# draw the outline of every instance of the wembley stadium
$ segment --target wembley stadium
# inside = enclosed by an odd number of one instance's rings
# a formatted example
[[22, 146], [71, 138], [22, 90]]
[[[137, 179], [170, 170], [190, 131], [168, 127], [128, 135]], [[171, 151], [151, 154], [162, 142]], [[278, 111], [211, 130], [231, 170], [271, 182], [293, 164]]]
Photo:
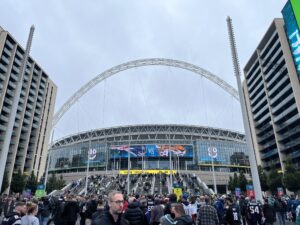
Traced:
[[[170, 171], [190, 173], [201, 177], [208, 185], [212, 185], [212, 177], [211, 173], [212, 163], [214, 164], [219, 188], [227, 184], [228, 178], [232, 173], [243, 169], [247, 174], [249, 171], [249, 159], [245, 142], [245, 138], [244, 134], [228, 130], [207, 127], [184, 125], [135, 125], [109, 128], [89, 131], [75, 134], [57, 140], [51, 147], [49, 151], [49, 162], [48, 169], [49, 173], [62, 173], [65, 179], [73, 180], [84, 177], [88, 167], [91, 174], [105, 174], [109, 175], [116, 174], [138, 174], [142, 173], [155, 174], [159, 173], [166, 174], [170, 174]], [[213, 151], [215, 155], [212, 158], [208, 151]]]

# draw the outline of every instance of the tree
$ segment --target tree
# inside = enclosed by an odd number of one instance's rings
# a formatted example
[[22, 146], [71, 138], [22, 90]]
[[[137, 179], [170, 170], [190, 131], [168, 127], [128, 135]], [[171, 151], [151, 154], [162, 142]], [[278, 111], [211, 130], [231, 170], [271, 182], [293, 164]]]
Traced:
[[270, 189], [273, 194], [276, 194], [277, 192], [277, 188], [280, 187], [284, 187], [282, 181], [282, 174], [278, 173], [277, 167], [273, 166], [270, 171], [268, 179], [268, 184]]
[[246, 186], [248, 183], [248, 182], [245, 175], [243, 171], [241, 169], [238, 180], [239, 185], [238, 185], [241, 189], [241, 191], [245, 192], [246, 190]]
[[237, 174], [235, 172], [232, 178], [232, 176], [229, 177], [228, 188], [230, 191], [234, 192], [236, 187], [239, 187], [239, 183]]
[[63, 188], [65, 185], [65, 180], [64, 182], [63, 177], [61, 173], [59, 180], [58, 178], [56, 188], [58, 190]]
[[9, 183], [8, 174], [6, 170], [4, 173], [2, 185], [0, 194], [1, 193], [2, 193], [9, 187]]
[[289, 191], [296, 192], [299, 190], [300, 190], [300, 181], [299, 183], [300, 176], [300, 172], [296, 170], [293, 164], [292, 163], [291, 159], [288, 159], [285, 163], [285, 172], [283, 175], [283, 183], [284, 185]]
[[234, 186], [233, 181], [233, 177], [231, 176], [229, 177], [228, 186], [228, 190], [233, 191], [235, 187]]
[[239, 182], [237, 173], [234, 173], [233, 179], [233, 183], [234, 187], [233, 192], [235, 189], [235, 187], [239, 187]]
[[26, 186], [26, 189], [30, 189], [31, 191], [31, 193], [35, 193], [37, 185], [38, 181], [37, 183], [37, 178], [34, 173], [33, 170], [32, 171], [29, 177], [27, 177], [25, 188]]
[[47, 182], [46, 191], [48, 193], [50, 193], [54, 190], [56, 190], [57, 179], [55, 174], [53, 173], [52, 173]]
[[20, 193], [24, 190], [25, 184], [25, 177], [21, 172], [21, 170], [18, 170], [18, 172], [13, 174], [10, 187], [10, 190], [15, 193]]
[[261, 187], [262, 191], [264, 191], [264, 192], [268, 190], [269, 190], [268, 180], [268, 176], [267, 175], [264, 171], [261, 165], [259, 165], [258, 167], [258, 171]]

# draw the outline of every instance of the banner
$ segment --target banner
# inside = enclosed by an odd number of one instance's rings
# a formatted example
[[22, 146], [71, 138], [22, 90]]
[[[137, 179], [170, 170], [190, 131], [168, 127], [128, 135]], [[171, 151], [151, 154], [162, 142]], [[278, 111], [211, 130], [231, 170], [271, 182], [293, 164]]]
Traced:
[[283, 188], [282, 187], [278, 187], [277, 190], [278, 197], [282, 197], [284, 193]]
[[[288, 1], [282, 10], [283, 19], [284, 19], [286, 35], [287, 35], [294, 61], [299, 80], [300, 78], [300, 35], [299, 26], [298, 26], [294, 12], [300, 13], [299, 4], [299, 0], [297, 4], [295, 2], [297, 1], [292, 1], [293, 3], [293, 8], [290, 1]], [[297, 15], [298, 20], [299, 19], [299, 15]]]
[[45, 195], [45, 186], [42, 184], [38, 185], [37, 184], [37, 188], [35, 193], [35, 197], [40, 198], [44, 197]]
[[129, 153], [131, 158], [152, 157], [168, 157], [170, 153], [174, 156], [178, 157], [191, 158], [193, 157], [193, 146], [191, 145], [139, 145], [133, 146], [123, 145], [121, 146], [110, 146], [110, 157], [111, 159], [122, 158], [128, 158]]
[[241, 189], [237, 187], [235, 189], [235, 195], [236, 197], [240, 197], [241, 191]]
[[[164, 174], [168, 174], [168, 175], [170, 174], [170, 170], [143, 170], [145, 171], [141, 170], [130, 170], [130, 174], [142, 174], [144, 171], [144, 174], [160, 174], [160, 173]], [[128, 170], [120, 170], [120, 174], [123, 175], [124, 175], [128, 174]], [[174, 174], [178, 171], [174, 170], [171, 170], [173, 175]]]
[[183, 193], [182, 192], [182, 188], [173, 188], [173, 192], [177, 197], [178, 202], [181, 198]]
[[252, 197], [255, 198], [255, 194], [253, 185], [246, 185], [247, 195], [247, 197], [252, 198]]

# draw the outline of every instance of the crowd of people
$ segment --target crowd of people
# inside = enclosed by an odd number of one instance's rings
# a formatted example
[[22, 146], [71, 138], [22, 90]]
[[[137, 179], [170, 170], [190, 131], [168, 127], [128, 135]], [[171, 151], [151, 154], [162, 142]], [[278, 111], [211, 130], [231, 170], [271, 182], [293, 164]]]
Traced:
[[285, 225], [286, 221], [300, 225], [300, 200], [293, 197], [288, 198], [284, 197], [275, 197], [271, 196], [260, 202], [252, 198], [247, 198], [242, 195], [238, 198], [230, 195], [210, 196], [198, 196], [194, 195], [188, 196], [184, 195], [179, 198], [174, 194], [166, 195], [141, 195], [137, 194], [128, 196], [124, 196], [122, 192], [118, 191], [111, 191], [108, 195], [100, 196], [93, 195], [87, 196], [77, 196], [68, 194], [61, 196], [44, 197], [38, 200], [34, 199], [27, 199], [21, 196], [4, 196], [0, 202], [0, 215], [2, 215], [2, 225], [46, 225], [50, 224], [61, 225], [76, 225], [74, 224], [86, 225], [169, 225], [173, 224], [180, 225], [246, 225], [262, 224], [271, 225], [276, 222], [280, 225]]

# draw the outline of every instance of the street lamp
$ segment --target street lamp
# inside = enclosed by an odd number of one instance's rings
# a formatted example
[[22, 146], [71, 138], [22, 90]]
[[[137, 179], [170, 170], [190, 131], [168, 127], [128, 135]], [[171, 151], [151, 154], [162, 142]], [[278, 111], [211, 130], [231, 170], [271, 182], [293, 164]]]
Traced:
[[208, 154], [211, 158], [212, 169], [213, 175], [214, 191], [216, 195], [217, 193], [217, 191], [216, 180], [214, 166], [214, 158], [218, 157], [217, 156], [217, 148], [213, 147], [209, 147], [208, 150]]

